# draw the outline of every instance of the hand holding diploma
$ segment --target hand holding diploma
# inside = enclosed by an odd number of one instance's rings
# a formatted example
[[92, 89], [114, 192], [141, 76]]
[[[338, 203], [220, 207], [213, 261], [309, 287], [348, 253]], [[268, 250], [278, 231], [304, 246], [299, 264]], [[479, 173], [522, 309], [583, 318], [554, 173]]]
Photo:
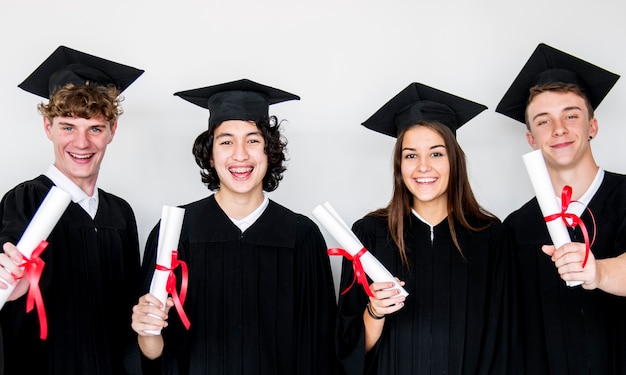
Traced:
[[[554, 195], [554, 190], [543, 157], [540, 150], [536, 150], [523, 155], [523, 159], [539, 204], [540, 208], [545, 219], [547, 228], [555, 248], [558, 249], [564, 245], [571, 242], [567, 228], [568, 223], [565, 219], [570, 219], [574, 223], [569, 226], [580, 225], [584, 236], [587, 250], [586, 254], [582, 262], [583, 269], [586, 264], [589, 251], [589, 241], [587, 237], [587, 232], [581, 219], [572, 214], [565, 213], [570, 202], [571, 194], [571, 187], [567, 186], [564, 187], [562, 197], [562, 207], [559, 207]], [[581, 285], [583, 281], [566, 281], [567, 286], [574, 286]]]
[[[71, 201], [70, 195], [57, 187], [53, 186], [48, 193], [40, 205], [21, 237], [16, 246], [22, 256], [22, 261], [19, 265], [23, 270], [23, 276], [27, 279], [29, 284], [26, 309], [29, 313], [36, 304], [40, 323], [40, 337], [44, 340], [47, 336], [47, 322], [41, 294], [38, 284], [39, 279], [45, 263], [39, 257], [47, 245], [46, 240]], [[15, 283], [9, 283], [7, 289], [0, 289], [0, 310], [11, 295], [16, 285]]]
[[365, 273], [375, 282], [389, 282], [394, 284], [393, 288], [399, 289], [402, 296], [407, 296], [408, 292], [399, 284], [396, 278], [366, 249], [329, 203], [327, 202], [322, 205], [318, 205], [313, 211], [313, 215], [323, 226], [339, 243], [344, 248], [347, 255], [339, 253], [331, 253], [329, 249], [329, 255], [343, 255], [352, 260], [355, 265], [355, 276], [363, 286], [367, 294], [371, 296], [372, 293], [364, 275], [359, 276], [358, 264], [360, 264]]
[[[167, 206], [163, 206], [159, 230], [159, 235], [157, 247], [157, 262], [150, 289], [150, 293], [154, 296], [161, 302], [162, 310], [165, 310], [168, 295], [172, 294], [174, 303], [181, 319], [184, 325], [189, 328], [190, 323], [183, 309], [183, 305], [186, 297], [187, 279], [186, 264], [177, 258], [178, 253], [177, 249], [185, 211], [183, 208]], [[182, 279], [181, 292], [179, 297], [176, 288], [176, 279], [173, 270], [180, 265], [183, 272]], [[160, 334], [160, 330], [150, 330], [145, 332], [157, 335]]]

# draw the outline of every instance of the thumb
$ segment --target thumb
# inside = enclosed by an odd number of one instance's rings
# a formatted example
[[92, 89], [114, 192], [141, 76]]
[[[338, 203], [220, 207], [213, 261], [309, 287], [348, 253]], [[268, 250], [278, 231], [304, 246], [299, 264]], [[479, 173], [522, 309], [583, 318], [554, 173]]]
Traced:
[[556, 250], [555, 246], [553, 245], [543, 245], [542, 248], [541, 248], [544, 253], [549, 256], [552, 256]]

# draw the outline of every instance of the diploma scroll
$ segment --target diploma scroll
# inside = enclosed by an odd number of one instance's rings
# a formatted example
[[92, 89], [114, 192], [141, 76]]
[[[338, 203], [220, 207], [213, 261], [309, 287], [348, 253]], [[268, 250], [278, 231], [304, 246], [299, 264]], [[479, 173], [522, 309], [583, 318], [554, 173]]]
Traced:
[[[354, 256], [360, 252], [364, 247], [358, 239], [329, 203], [327, 202], [322, 205], [318, 205], [311, 213], [350, 255]], [[402, 296], [407, 296], [408, 292], [401, 286], [397, 282], [394, 277], [369, 251], [365, 251], [360, 258], [365, 273], [375, 282], [394, 282], [394, 288], [398, 288]]]
[[[523, 155], [523, 159], [541, 210], [543, 217], [547, 217], [561, 211], [554, 194], [554, 190], [549, 176], [541, 150], [535, 150]], [[568, 242], [572, 242], [565, 224], [562, 220], [557, 219], [546, 222], [547, 229], [555, 247], [558, 248]], [[582, 281], [567, 281], [566, 284], [571, 287], [581, 285]]]
[[[163, 206], [159, 230], [159, 235], [157, 247], [157, 264], [161, 266], [165, 269], [170, 269], [172, 266], [172, 252], [178, 248], [180, 236], [185, 210], [179, 207]], [[168, 296], [167, 287], [168, 278], [171, 271], [155, 269], [150, 288], [150, 293], [156, 297], [162, 302], [165, 310], [165, 304]], [[161, 332], [155, 331], [147, 330], [146, 332], [157, 335]]]
[[[49, 191], [32, 218], [16, 246], [25, 258], [30, 258], [33, 252], [50, 234], [71, 201], [71, 196], [60, 188], [53, 186]], [[0, 310], [16, 286], [14, 285], [8, 285], [8, 289], [0, 289]]]

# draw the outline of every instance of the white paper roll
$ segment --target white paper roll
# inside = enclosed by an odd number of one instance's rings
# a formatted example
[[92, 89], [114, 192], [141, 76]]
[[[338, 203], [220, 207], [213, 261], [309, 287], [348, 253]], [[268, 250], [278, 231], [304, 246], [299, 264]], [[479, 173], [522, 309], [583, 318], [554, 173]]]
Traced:
[[[36, 247], [44, 240], [46, 240], [71, 201], [71, 197], [68, 193], [57, 187], [53, 186], [49, 191], [32, 218], [17, 244], [15, 245], [18, 249], [25, 257], [29, 258]], [[0, 290], [0, 309], [1, 309], [15, 287], [14, 285], [10, 285], [7, 289]]]
[[[185, 210], [179, 207], [163, 206], [159, 230], [159, 235], [157, 247], [157, 264], [167, 268], [171, 268], [172, 251], [177, 249], [179, 241]], [[152, 280], [150, 289], [150, 293], [159, 299], [163, 304], [165, 310], [165, 305], [168, 295], [166, 287], [170, 271], [160, 270], [155, 269]], [[146, 332], [158, 335], [161, 331], [146, 330]]]
[[[535, 150], [523, 155], [523, 159], [542, 213], [543, 217], [547, 217], [562, 211], [556, 199], [553, 186], [550, 179], [541, 150]], [[555, 247], [558, 248], [567, 243], [572, 242], [565, 224], [560, 218], [546, 222], [548, 231]], [[574, 286], [581, 285], [582, 281], [566, 281], [567, 286]]]
[[[323, 205], [318, 205], [312, 212], [313, 215], [322, 225], [337, 241], [343, 249], [353, 256], [363, 249], [363, 245], [336, 212], [328, 202]], [[360, 258], [365, 273], [375, 282], [394, 282], [394, 288], [398, 288], [403, 296], [407, 296], [408, 292], [401, 286], [396, 281], [393, 275], [367, 250]]]

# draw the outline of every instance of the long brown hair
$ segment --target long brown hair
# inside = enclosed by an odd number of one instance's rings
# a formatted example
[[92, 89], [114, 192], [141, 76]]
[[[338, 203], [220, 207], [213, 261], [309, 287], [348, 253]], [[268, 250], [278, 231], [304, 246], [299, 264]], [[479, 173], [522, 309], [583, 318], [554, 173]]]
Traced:
[[[410, 215], [414, 197], [405, 185], [403, 181], [401, 170], [403, 138], [408, 129], [418, 126], [424, 126], [440, 134], [444, 140], [450, 165], [450, 173], [448, 185], [446, 189], [448, 217], [455, 220], [448, 220], [451, 235], [456, 248], [462, 256], [464, 256], [456, 235], [455, 222], [472, 231], [480, 231], [485, 229], [493, 222], [498, 220], [495, 216], [481, 207], [476, 200], [470, 185], [467, 170], [465, 155], [451, 130], [446, 126], [437, 122], [420, 122], [402, 130], [397, 138], [393, 155], [393, 192], [392, 197], [387, 207], [372, 212], [367, 215], [387, 220], [392, 238], [399, 250], [402, 261], [406, 266], [410, 268], [404, 239], [405, 221]], [[485, 226], [475, 227], [469, 222], [467, 218], [473, 218], [488, 222]]]

